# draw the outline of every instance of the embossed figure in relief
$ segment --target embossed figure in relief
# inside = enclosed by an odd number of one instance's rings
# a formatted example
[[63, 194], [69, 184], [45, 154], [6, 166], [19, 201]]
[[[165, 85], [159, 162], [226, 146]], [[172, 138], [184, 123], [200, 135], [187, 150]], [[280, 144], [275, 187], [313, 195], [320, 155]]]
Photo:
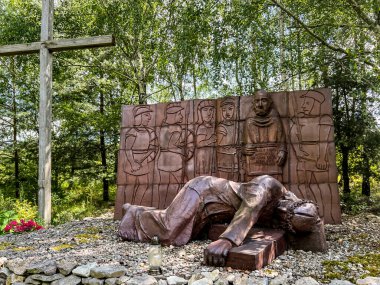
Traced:
[[242, 152], [245, 157], [243, 164], [243, 168], [245, 172], [245, 181], [259, 175], [268, 174], [273, 176], [281, 180], [282, 171], [282, 167], [286, 161], [287, 153], [284, 130], [278, 112], [274, 109], [272, 99], [268, 93], [264, 90], [260, 90], [254, 93], [253, 109], [253, 113], [246, 118], [244, 125], [242, 147]]
[[126, 159], [124, 165], [124, 170], [127, 174], [126, 194], [131, 193], [133, 195], [129, 197], [125, 197], [124, 201], [128, 201], [133, 204], [141, 204], [152, 182], [151, 174], [154, 168], [154, 160], [156, 156], [158, 147], [157, 142], [157, 138], [154, 129], [147, 126], [152, 118], [152, 111], [149, 106], [141, 105], [133, 108], [134, 123], [134, 127], [128, 130], [125, 135], [125, 151]]
[[209, 176], [197, 177], [187, 182], [166, 210], [158, 210], [154, 208], [127, 204], [122, 207], [125, 213], [119, 227], [119, 234], [124, 240], [149, 242], [156, 235], [164, 245], [183, 245], [198, 236], [206, 226], [213, 222], [220, 223], [229, 223], [227, 229], [213, 242], [206, 248], [206, 262], [212, 265], [222, 266], [229, 251], [234, 246], [240, 246], [251, 228], [255, 225], [274, 227], [281, 227], [295, 234], [300, 234], [304, 236], [309, 233], [313, 250], [326, 250], [326, 244], [323, 223], [319, 218], [315, 204], [298, 198], [284, 187], [279, 181], [269, 175], [263, 175], [255, 178], [247, 183], [239, 183], [220, 178]]
[[188, 160], [192, 158], [194, 150], [193, 133], [189, 130], [184, 117], [184, 109], [181, 105], [181, 103], [171, 103], [167, 105], [165, 112], [165, 117], [159, 132], [159, 140], [160, 150], [157, 162], [157, 167], [159, 171], [160, 183], [159, 187], [158, 208], [164, 208], [168, 206], [169, 199], [172, 200], [187, 179], [186, 172], [186, 165]]
[[197, 176], [202, 175], [212, 175], [215, 171], [215, 149], [214, 149], [216, 140], [215, 127], [215, 110], [214, 101], [210, 100], [204, 100], [199, 103], [197, 108], [198, 122], [198, 126], [196, 130], [196, 134], [195, 165], [195, 172]]
[[223, 178], [234, 181], [238, 181], [239, 177], [238, 152], [238, 124], [236, 120], [236, 104], [234, 98], [226, 98], [221, 101], [220, 107], [222, 112], [222, 121], [218, 124], [216, 129], [217, 139], [217, 176]]
[[[291, 140], [293, 148], [297, 158], [297, 166], [298, 188], [303, 183], [306, 188], [306, 193], [300, 190], [300, 194], [305, 198], [312, 199], [321, 205], [321, 212], [330, 215], [332, 220], [334, 219], [331, 209], [327, 209], [322, 201], [331, 200], [333, 195], [329, 184], [320, 185], [320, 181], [327, 181], [329, 167], [328, 154], [328, 143], [332, 131], [333, 121], [330, 115], [321, 115], [321, 104], [325, 101], [325, 97], [322, 93], [315, 91], [311, 91], [300, 96], [303, 100], [298, 114], [291, 120]], [[292, 98], [294, 107], [297, 108], [297, 101], [293, 94]]]

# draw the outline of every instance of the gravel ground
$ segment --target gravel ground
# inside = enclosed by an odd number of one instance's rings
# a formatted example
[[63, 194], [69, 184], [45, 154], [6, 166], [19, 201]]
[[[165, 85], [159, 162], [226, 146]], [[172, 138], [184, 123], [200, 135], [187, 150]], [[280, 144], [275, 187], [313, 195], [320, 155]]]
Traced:
[[[127, 275], [132, 276], [141, 275], [147, 272], [148, 267], [147, 260], [148, 244], [121, 241], [117, 236], [118, 221], [113, 221], [110, 214], [97, 218], [87, 218], [81, 221], [75, 221], [35, 232], [20, 234], [10, 234], [0, 237], [0, 257], [5, 257], [9, 260], [20, 258], [24, 260], [37, 261], [49, 259], [66, 259], [75, 260], [79, 263], [96, 262], [100, 264], [121, 264], [127, 267]], [[303, 277], [310, 276], [318, 280], [322, 284], [328, 284], [333, 275], [339, 273], [338, 279], [349, 280], [355, 280], [368, 272], [365, 265], [356, 263], [337, 264], [333, 261], [345, 261], [349, 256], [364, 255], [375, 255], [380, 256], [380, 217], [369, 213], [356, 216], [342, 216], [343, 223], [339, 225], [326, 225], [326, 233], [328, 244], [328, 250], [324, 253], [317, 253], [289, 250], [264, 269], [253, 271], [241, 271], [228, 268], [218, 268], [222, 275], [229, 275], [274, 278], [278, 276], [285, 276], [291, 282]], [[163, 247], [163, 276], [175, 275], [189, 279], [192, 274], [202, 271], [211, 271], [215, 269], [202, 264], [203, 250], [210, 241], [194, 241], [182, 247]], [[331, 261], [332, 269], [322, 265], [325, 261]]]

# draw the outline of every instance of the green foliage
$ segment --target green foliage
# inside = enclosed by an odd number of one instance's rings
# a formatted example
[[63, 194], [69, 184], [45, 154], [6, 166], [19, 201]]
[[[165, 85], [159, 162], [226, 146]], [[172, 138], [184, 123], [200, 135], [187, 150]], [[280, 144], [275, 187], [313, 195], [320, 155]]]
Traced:
[[5, 234], [4, 229], [5, 227], [10, 221], [18, 219], [18, 215], [14, 211], [10, 210], [8, 211], [6, 211], [0, 212], [0, 235]]
[[22, 201], [18, 200], [16, 200], [14, 205], [14, 209], [18, 217], [20, 217], [20, 219], [29, 220], [36, 219], [38, 216], [38, 207], [31, 202], [26, 200]]
[[[153, 103], [197, 98], [245, 95], [258, 88], [266, 88], [272, 91], [328, 87], [332, 89], [338, 164], [346, 193], [344, 208], [354, 212], [367, 209], [360, 197], [362, 189], [370, 185], [372, 191], [362, 193], [369, 196], [369, 207], [379, 191], [380, 166], [379, 112], [380, 72], [378, 0], [357, 1], [334, 1], [294, 0], [220, 1], [192, 0], [187, 1], [131, 0], [59, 0], [55, 2], [54, 38], [70, 38], [111, 34], [116, 37], [117, 47], [55, 53], [54, 72], [52, 168], [53, 220], [58, 223], [97, 213], [99, 208], [107, 208], [108, 204], [101, 200], [114, 199], [120, 127], [120, 111], [123, 104]], [[38, 111], [39, 55], [0, 57], [0, 210], [5, 211], [14, 209], [15, 199], [36, 202], [38, 194]], [[40, 0], [1, 0], [0, 5], [0, 45], [16, 43], [38, 41], [40, 34]], [[31, 205], [20, 205], [19, 210], [24, 215], [35, 212]]]
[[[65, 197], [60, 197], [53, 193], [53, 207], [52, 224], [58, 224], [73, 220], [78, 220], [86, 217], [99, 215], [110, 210], [110, 206], [109, 203], [102, 201], [101, 191], [102, 192], [100, 181], [94, 183], [90, 183], [86, 186], [76, 185], [71, 187], [70, 183], [65, 184]], [[114, 198], [116, 188], [114, 186], [110, 188], [111, 200], [115, 199]]]
[[352, 266], [356, 266], [360, 265], [364, 271], [368, 271], [359, 278], [364, 278], [368, 276], [379, 276], [380, 272], [380, 254], [376, 253], [369, 253], [364, 255], [355, 255], [350, 257], [346, 260], [339, 261], [333, 260], [323, 261], [322, 264], [324, 268], [324, 276], [323, 281], [328, 282], [333, 279], [348, 280], [355, 283], [354, 277], [350, 276], [352, 272]]

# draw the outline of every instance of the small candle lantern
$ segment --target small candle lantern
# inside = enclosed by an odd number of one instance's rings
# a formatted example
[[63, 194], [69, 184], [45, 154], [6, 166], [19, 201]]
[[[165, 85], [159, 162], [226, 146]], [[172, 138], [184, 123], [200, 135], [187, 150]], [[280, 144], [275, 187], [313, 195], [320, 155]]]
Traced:
[[161, 246], [159, 242], [159, 238], [155, 235], [152, 239], [151, 245], [150, 245], [148, 253], [149, 273], [153, 275], [157, 275], [161, 274], [162, 254]]

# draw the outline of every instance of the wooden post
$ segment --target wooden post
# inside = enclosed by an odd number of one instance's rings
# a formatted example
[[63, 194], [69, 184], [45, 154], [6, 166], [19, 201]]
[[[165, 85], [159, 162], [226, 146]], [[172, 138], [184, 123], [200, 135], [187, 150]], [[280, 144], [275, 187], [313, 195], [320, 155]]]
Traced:
[[[39, 176], [38, 180], [39, 192], [38, 206], [40, 215], [47, 225], [51, 223], [51, 131], [52, 109], [52, 55], [44, 43], [42, 43], [40, 47], [40, 91], [39, 114]], [[43, 0], [42, 7], [41, 34], [41, 42], [52, 40], [53, 36], [53, 0]]]

